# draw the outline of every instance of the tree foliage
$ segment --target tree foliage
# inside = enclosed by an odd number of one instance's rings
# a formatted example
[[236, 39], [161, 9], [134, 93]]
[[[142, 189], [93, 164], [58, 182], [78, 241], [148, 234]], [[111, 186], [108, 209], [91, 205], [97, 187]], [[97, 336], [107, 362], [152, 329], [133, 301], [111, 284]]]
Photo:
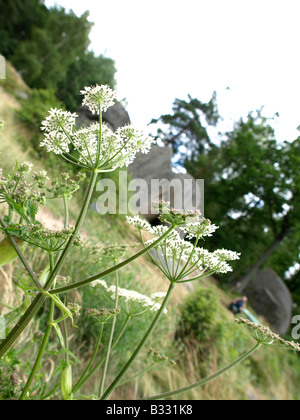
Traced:
[[172, 146], [174, 153], [178, 155], [178, 162], [184, 165], [187, 160], [195, 160], [198, 155], [203, 153], [212, 146], [208, 131], [208, 126], [215, 126], [219, 119], [215, 93], [213, 93], [212, 98], [206, 103], [199, 100], [188, 95], [188, 101], [177, 99], [174, 102], [172, 109], [173, 113], [163, 115], [157, 119], [152, 119], [151, 124], [162, 124], [162, 128], [158, 127], [156, 138], [168, 145]]
[[89, 15], [87, 11], [78, 18], [72, 10], [68, 12], [61, 7], [46, 8], [41, 0], [31, 0], [7, 2], [0, 0], [1, 13], [0, 18], [0, 53], [10, 60], [25, 81], [31, 88], [54, 90], [57, 94], [58, 99], [65, 103], [68, 108], [75, 109], [79, 104], [78, 99], [78, 91], [86, 85], [105, 83], [114, 88], [115, 65], [113, 60], [102, 56], [98, 57], [88, 50], [90, 42], [89, 34], [93, 24], [88, 19]]
[[[244, 255], [239, 268], [241, 273], [247, 268], [260, 261], [256, 268], [258, 269], [275, 253], [286, 253], [285, 241], [293, 235], [297, 235], [299, 223], [299, 193], [300, 189], [299, 174], [299, 138], [292, 143], [287, 142], [280, 144], [274, 139], [274, 132], [269, 123], [261, 114], [257, 112], [257, 116], [250, 113], [246, 121], [240, 120], [232, 132], [227, 134], [227, 139], [220, 147], [218, 157], [214, 164], [215, 173], [213, 178], [206, 188], [206, 215], [213, 218], [222, 227], [216, 235], [214, 240], [218, 241], [227, 239], [233, 247]], [[293, 256], [289, 251], [289, 258], [285, 257], [286, 262], [282, 268], [282, 274], [288, 269], [290, 264], [297, 259], [300, 251], [299, 246], [294, 248]]]
[[[300, 206], [299, 196], [300, 190], [300, 137], [292, 142], [279, 143], [276, 139], [270, 121], [263, 116], [261, 111], [249, 113], [248, 117], [237, 122], [232, 131], [224, 134], [221, 144], [215, 144], [210, 137], [207, 125], [215, 125], [219, 120], [214, 96], [204, 108], [202, 102], [189, 98], [189, 103], [177, 99], [173, 105], [174, 115], [164, 115], [151, 122], [167, 124], [167, 128], [163, 130], [158, 126], [157, 136], [167, 144], [175, 145], [174, 152], [180, 152], [180, 162], [195, 179], [205, 179], [205, 216], [213, 220], [220, 227], [210, 240], [211, 248], [223, 243], [230, 249], [234, 249], [242, 254], [241, 260], [235, 263], [233, 276], [245, 285], [256, 271], [266, 264], [275, 269], [282, 277], [286, 276], [288, 269], [299, 261], [300, 251]], [[204, 118], [206, 127], [202, 122]], [[185, 149], [180, 148], [183, 144]]]
[[73, 111], [80, 105], [81, 99], [78, 95], [78, 93], [83, 86], [90, 86], [94, 84], [98, 81], [101, 81], [101, 84], [106, 84], [112, 86], [114, 85], [114, 78], [116, 70], [115, 65], [113, 60], [102, 55], [95, 56], [94, 53], [89, 51], [81, 57], [79, 57], [73, 61], [63, 79], [59, 83], [57, 97], [63, 101], [68, 109]]

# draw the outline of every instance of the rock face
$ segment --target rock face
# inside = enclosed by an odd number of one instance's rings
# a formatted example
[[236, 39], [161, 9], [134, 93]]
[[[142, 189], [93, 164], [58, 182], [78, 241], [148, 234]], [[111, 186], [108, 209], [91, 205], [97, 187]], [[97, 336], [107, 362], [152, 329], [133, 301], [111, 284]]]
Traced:
[[141, 179], [145, 181], [147, 185], [146, 194], [144, 198], [148, 203], [148, 209], [141, 213], [150, 220], [157, 217], [151, 209], [151, 203], [160, 200], [171, 202], [171, 206], [178, 209], [191, 210], [199, 209], [204, 212], [203, 206], [204, 202], [203, 182], [200, 181], [196, 183], [195, 179], [189, 174], [177, 173], [173, 172], [172, 157], [172, 150], [168, 147], [161, 147], [153, 145], [149, 153], [145, 154], [139, 153], [134, 162], [128, 167], [134, 179]]
[[[130, 124], [130, 119], [128, 113], [120, 103], [116, 103], [105, 112], [102, 115], [103, 122], [107, 123], [110, 128], [115, 131], [116, 129], [125, 125]], [[87, 125], [99, 121], [98, 115], [93, 115], [86, 106], [78, 108], [76, 112], [78, 116], [77, 122], [78, 126]]]
[[245, 290], [246, 297], [248, 296], [250, 304], [257, 313], [257, 314], [265, 317], [275, 331], [279, 334], [286, 334], [291, 325], [292, 309], [293, 302], [291, 294], [283, 281], [274, 271], [269, 268], [264, 270], [260, 270], [255, 278], [250, 282]]

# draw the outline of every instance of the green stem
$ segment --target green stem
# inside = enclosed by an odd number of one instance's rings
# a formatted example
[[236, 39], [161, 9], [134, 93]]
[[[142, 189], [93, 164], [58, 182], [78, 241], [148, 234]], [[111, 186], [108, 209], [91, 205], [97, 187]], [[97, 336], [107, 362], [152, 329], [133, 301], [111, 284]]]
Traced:
[[[39, 293], [33, 301], [29, 308], [27, 310], [6, 338], [6, 339], [1, 342], [0, 347], [0, 358], [5, 354], [14, 343], [30, 322], [45, 302], [46, 297], [43, 293]], [[54, 280], [59, 273], [61, 268], [64, 263], [68, 253], [73, 244], [77, 234], [82, 224], [88, 208], [92, 195], [96, 181], [97, 177], [97, 173], [93, 172], [83, 205], [75, 227], [74, 233], [69, 240], [52, 273], [45, 286], [45, 290], [49, 290]]]
[[115, 379], [102, 396], [100, 400], [106, 400], [118, 385], [121, 380], [135, 360], [144, 346], [146, 341], [152, 332], [154, 328], [157, 324], [164, 310], [167, 305], [175, 285], [174, 283], [171, 283], [168, 290], [163, 302], [155, 317], [147, 331], [134, 352]]
[[[28, 379], [19, 399], [24, 400], [29, 389], [40, 366], [41, 362], [43, 356], [48, 343], [52, 328], [52, 324], [54, 315], [54, 302], [52, 299], [50, 302], [48, 319], [47, 326], [37, 357]], [[50, 267], [53, 271], [54, 262], [54, 258], [52, 254], [49, 255], [50, 261]]]
[[[18, 256], [26, 270], [38, 289], [41, 289], [42, 287], [37, 278], [33, 272], [31, 268], [27, 262], [24, 256], [20, 250], [14, 238], [5, 230], [5, 233], [15, 250]], [[0, 215], [0, 222], [3, 228], [6, 230], [7, 226], [3, 220]]]
[[113, 267], [105, 271], [88, 278], [79, 282], [60, 288], [48, 291], [51, 294], [58, 294], [66, 292], [86, 285], [94, 281], [113, 273], [122, 268], [136, 259], [140, 257], [146, 253], [169, 235], [176, 227], [176, 225], [173, 225], [159, 238], [154, 242], [134, 255]]
[[[68, 334], [67, 325], [67, 321], [65, 318], [63, 321], [63, 334], [65, 347], [68, 351], [69, 349], [69, 344], [68, 339], [69, 341]], [[67, 350], [65, 353], [65, 361], [67, 365], [69, 362], [69, 354]], [[64, 303], [66, 304], [66, 300]]]
[[25, 329], [36, 314], [45, 302], [46, 298], [42, 293], [39, 293], [33, 301], [29, 308], [26, 311], [8, 335], [5, 340], [2, 341], [0, 345], [0, 358], [8, 351], [20, 335]]
[[37, 357], [31, 372], [26, 384], [19, 399], [24, 400], [27, 393], [30, 387], [39, 367], [49, 339], [52, 328], [51, 321], [53, 318], [54, 306], [54, 302], [51, 300], [50, 304], [48, 322], [47, 328]]
[[[102, 115], [101, 104], [99, 101], [99, 128], [97, 146], [97, 150], [95, 162], [95, 167], [97, 168], [99, 165], [101, 153], [102, 139]], [[93, 165], [92, 159], [91, 161], [91, 165]]]
[[148, 372], [156, 366], [159, 364], [157, 363], [156, 362], [151, 365], [145, 368], [133, 376], [128, 379], [125, 380], [119, 383], [118, 387], [130, 382], [144, 374]]
[[[100, 400], [100, 398], [103, 393], [105, 381], [108, 365], [111, 350], [113, 337], [115, 328], [116, 320], [116, 316], [114, 316], [111, 325], [109, 340], [106, 353], [104, 366], [100, 384], [98, 396]], [[115, 285], [116, 289], [115, 294], [115, 304], [114, 309], [117, 310], [118, 306], [118, 297], [119, 279], [118, 272], [116, 272], [115, 275]]]
[[96, 182], [98, 174], [97, 172], [93, 172], [90, 181], [87, 192], [85, 197], [83, 206], [80, 213], [76, 223], [74, 231], [70, 238], [59, 259], [49, 279], [46, 284], [44, 289], [47, 291], [49, 290], [54, 280], [59, 273], [60, 270], [66, 259], [68, 253], [73, 245], [79, 230], [81, 227], [86, 215], [92, 196]]
[[88, 372], [90, 368], [94, 361], [99, 349], [101, 342], [102, 335], [104, 324], [105, 323], [101, 323], [101, 326], [97, 342], [96, 347], [94, 351], [90, 361], [85, 369], [77, 383], [74, 387], [72, 391], [72, 393], [75, 393], [79, 388], [81, 383], [85, 383], [84, 379]]
[[221, 376], [227, 372], [241, 363], [252, 355], [261, 345], [259, 342], [254, 347], [244, 354], [237, 359], [226, 367], [220, 370], [214, 374], [204, 379], [198, 381], [185, 387], [177, 389], [173, 391], [168, 392], [145, 398], [145, 400], [154, 400], [161, 399], [180, 394], [200, 386], [202, 386], [215, 379]]
[[65, 219], [64, 217], [64, 227], [66, 230], [69, 226], [69, 217], [68, 202], [67, 198], [64, 194], [63, 198], [64, 206]]
[[[90, 378], [97, 369], [101, 366], [105, 359], [104, 355], [100, 360], [84, 378], [83, 374], [74, 387], [72, 391], [73, 393], [77, 392], [82, 385]], [[131, 318], [127, 317], [116, 337], [112, 345], [111, 350], [113, 350], [119, 341], [125, 330]]]

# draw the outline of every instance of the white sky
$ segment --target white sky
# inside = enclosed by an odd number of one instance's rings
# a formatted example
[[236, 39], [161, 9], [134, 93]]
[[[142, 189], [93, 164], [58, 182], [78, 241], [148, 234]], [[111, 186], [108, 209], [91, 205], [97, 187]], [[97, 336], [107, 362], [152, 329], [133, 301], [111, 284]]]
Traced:
[[224, 120], [219, 129], [230, 129], [232, 122], [265, 105], [265, 115], [271, 117], [278, 111], [280, 116], [274, 123], [278, 140], [294, 140], [298, 134], [297, 128], [300, 124], [299, 106], [300, 90], [299, 22], [300, 12], [300, 0], [119, 0], [45, 0], [47, 6], [58, 4], [80, 15], [87, 9], [90, 13], [90, 20], [95, 23], [91, 33], [91, 48], [97, 54], [104, 54], [116, 61], [118, 100], [126, 97], [128, 104], [127, 110], [133, 123], [147, 132], [151, 129], [146, 127], [152, 118], [158, 118], [161, 114], [170, 113], [175, 98], [187, 99], [187, 93], [203, 101], [209, 100], [213, 91], [217, 91], [219, 111]]

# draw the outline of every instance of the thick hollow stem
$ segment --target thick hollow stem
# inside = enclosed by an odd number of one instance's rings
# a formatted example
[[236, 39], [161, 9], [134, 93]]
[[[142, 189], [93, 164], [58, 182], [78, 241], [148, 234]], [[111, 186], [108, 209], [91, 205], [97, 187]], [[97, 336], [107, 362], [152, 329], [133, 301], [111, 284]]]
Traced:
[[[52, 328], [52, 324], [54, 315], [54, 302], [55, 301], [51, 300], [49, 310], [48, 321], [46, 331], [43, 338], [37, 357], [26, 384], [21, 394], [20, 399], [20, 400], [24, 400], [29, 389], [40, 366], [42, 358], [46, 349], [48, 343]], [[53, 254], [50, 254], [50, 267], [52, 271], [54, 264], [54, 259]]]

